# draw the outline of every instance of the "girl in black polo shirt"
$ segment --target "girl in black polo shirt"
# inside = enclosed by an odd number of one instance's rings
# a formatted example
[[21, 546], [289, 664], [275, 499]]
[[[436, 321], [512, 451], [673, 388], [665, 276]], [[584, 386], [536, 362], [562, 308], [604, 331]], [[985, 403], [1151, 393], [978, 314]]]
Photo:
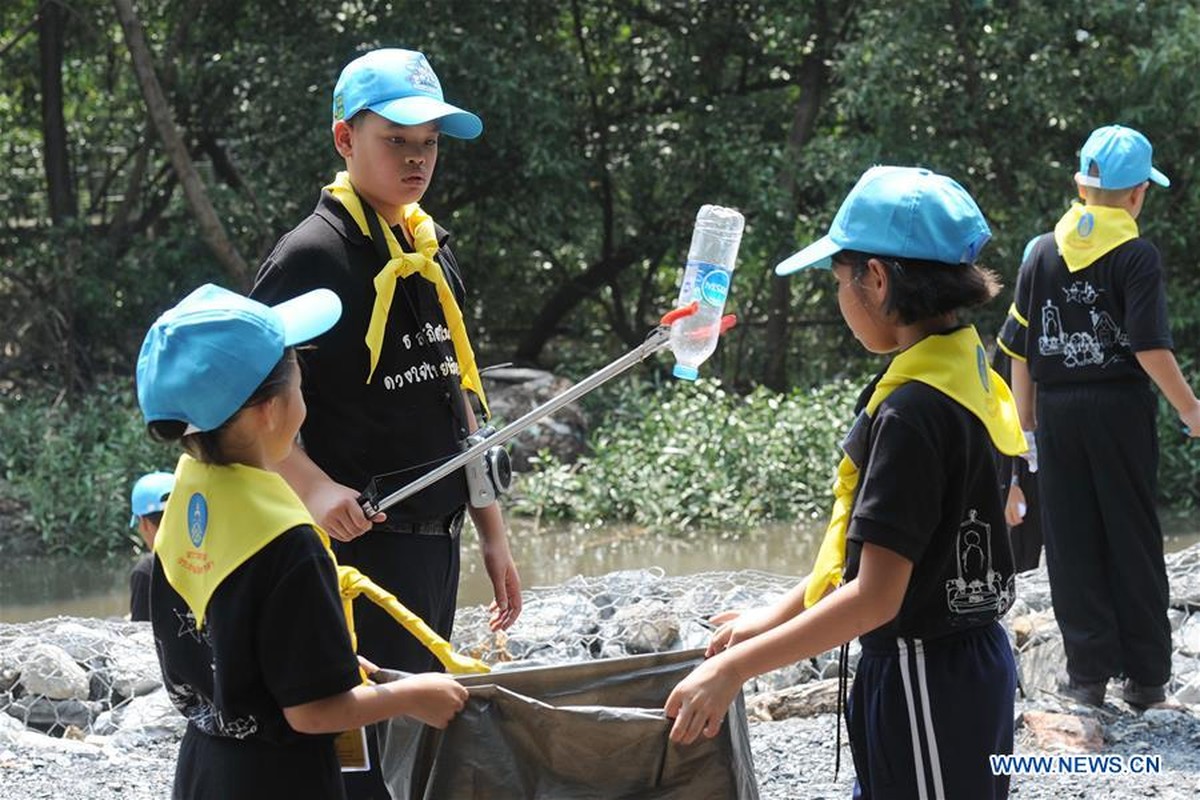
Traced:
[[1007, 636], [997, 621], [1012, 605], [1014, 581], [993, 447], [1013, 456], [1025, 448], [1008, 385], [989, 368], [977, 331], [958, 322], [957, 311], [986, 302], [999, 290], [993, 275], [973, 264], [991, 233], [975, 202], [954, 180], [920, 169], [877, 166], [865, 173], [842, 205], [827, 236], [778, 265], [779, 275], [807, 267], [830, 267], [837, 281], [839, 306], [851, 332], [872, 353], [896, 353], [887, 369], [865, 388], [838, 467], [833, 516], [812, 574], [775, 605], [727, 618], [708, 646], [709, 659], [674, 689], [665, 710], [675, 721], [670, 737], [684, 743], [715, 734], [740, 685], [750, 677], [817, 654], [859, 637], [863, 648], [846, 714], [857, 777], [855, 798], [965, 798], [993, 800], [1007, 796], [1008, 778], [991, 774], [989, 755], [1012, 752], [1015, 665]]
[[195, 291], [156, 321], [145, 338], [137, 366], [139, 403], [154, 438], [180, 441], [184, 450], [155, 543], [156, 561], [151, 581], [151, 618], [165, 686], [188, 723], [177, 763], [174, 792], [176, 798], [344, 798], [333, 735], [401, 714], [443, 728], [465, 702], [466, 690], [444, 674], [421, 675], [382, 686], [366, 685], [351, 643], [327, 538], [283, 479], [270, 469], [289, 453], [306, 411], [293, 346], [328, 330], [341, 312], [335, 294], [321, 289], [272, 308], [209, 284]]

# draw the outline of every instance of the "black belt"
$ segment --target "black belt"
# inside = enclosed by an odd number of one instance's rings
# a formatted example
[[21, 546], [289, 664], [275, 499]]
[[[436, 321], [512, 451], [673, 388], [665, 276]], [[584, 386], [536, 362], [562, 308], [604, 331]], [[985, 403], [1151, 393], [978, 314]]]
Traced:
[[429, 536], [448, 536], [455, 539], [460, 535], [464, 522], [465, 512], [461, 510], [449, 516], [422, 520], [389, 520], [375, 525], [374, 530], [390, 533]]

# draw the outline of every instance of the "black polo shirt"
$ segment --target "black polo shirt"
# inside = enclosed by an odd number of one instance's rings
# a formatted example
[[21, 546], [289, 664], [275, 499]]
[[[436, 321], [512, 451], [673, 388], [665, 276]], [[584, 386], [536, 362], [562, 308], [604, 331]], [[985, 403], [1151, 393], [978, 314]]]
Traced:
[[334, 564], [312, 528], [303, 524], [277, 537], [230, 574], [215, 590], [206, 609], [204, 628], [197, 630], [191, 610], [167, 580], [160, 563], [155, 559], [151, 583], [151, 620], [165, 686], [174, 704], [189, 722], [176, 770], [175, 796], [191, 798], [341, 798], [342, 782], [331, 735], [298, 734], [288, 723], [282, 709], [336, 696], [360, 684], [358, 666], [343, 613]]
[[[466, 431], [462, 412], [457, 359], [433, 284], [417, 274], [398, 280], [384, 335], [380, 360], [368, 385], [369, 351], [364, 341], [375, 299], [373, 279], [386, 261], [339, 202], [323, 191], [315, 211], [281, 239], [260, 269], [250, 296], [271, 305], [317, 288], [330, 288], [342, 299], [342, 317], [331, 330], [299, 350], [308, 415], [300, 434], [306, 453], [336, 482], [361, 490], [377, 475], [382, 495], [407, 484], [459, 452]], [[468, 496], [463, 472], [459, 471], [387, 511], [392, 522], [443, 518], [464, 506]], [[445, 231], [438, 227], [439, 259], [462, 308], [466, 294]], [[406, 238], [397, 230], [397, 240], [407, 248]]]
[[861, 457], [865, 459], [847, 536], [847, 578], [857, 575], [863, 543], [870, 542], [895, 552], [913, 562], [913, 570], [900, 610], [894, 619], [862, 637], [864, 644], [888, 645], [897, 637], [930, 639], [985, 626], [1002, 616], [1013, 604], [1015, 588], [1013, 560], [1006, 528], [994, 449], [984, 424], [961, 405], [930, 386], [913, 381], [895, 389], [876, 410]]
[[1083, 269], [1070, 273], [1051, 233], [1037, 240], [1019, 271], [1013, 307], [1000, 332], [1000, 343], [1009, 353], [1027, 361], [1031, 378], [1040, 384], [1090, 383], [1100, 381], [1147, 381], [1147, 377], [1133, 354], [1143, 350], [1172, 349], [1161, 257], [1155, 245], [1140, 237], [1122, 244]]

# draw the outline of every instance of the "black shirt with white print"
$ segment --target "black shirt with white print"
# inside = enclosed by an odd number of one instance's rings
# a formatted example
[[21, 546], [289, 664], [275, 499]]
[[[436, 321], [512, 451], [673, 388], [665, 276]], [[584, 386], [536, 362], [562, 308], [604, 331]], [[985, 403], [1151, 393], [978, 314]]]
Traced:
[[298, 526], [274, 539], [234, 571], [215, 590], [206, 609], [204, 626], [197, 631], [194, 616], [156, 561], [151, 582], [151, 620], [165, 685], [171, 700], [190, 723], [176, 771], [176, 796], [192, 798], [342, 797], [342, 782], [331, 735], [298, 734], [287, 722], [281, 709], [335, 696], [361, 683], [342, 609], [333, 562], [310, 526]]
[[1173, 348], [1167, 313], [1166, 292], [1160, 253], [1152, 243], [1139, 237], [1121, 244], [1087, 267], [1070, 273], [1051, 233], [1038, 238], [1018, 274], [1013, 309], [1028, 323], [1026, 328], [1011, 312], [999, 335], [1004, 347], [1027, 361], [1031, 377], [1040, 385], [1102, 381], [1144, 381], [1148, 380], [1133, 354], [1140, 351]]
[[[990, 624], [1007, 612], [1014, 599], [1013, 561], [1005, 524], [994, 447], [983, 423], [960, 404], [928, 385], [913, 381], [896, 388], [878, 407], [862, 444], [867, 465], [861, 466], [859, 484], [847, 538], [847, 580], [857, 574], [864, 542], [893, 550], [913, 563], [913, 570], [900, 610], [893, 620], [861, 637], [864, 645], [888, 646], [897, 637], [931, 639]], [[860, 410], [875, 386], [873, 381], [860, 398]]]
[[[374, 476], [388, 475], [379, 481], [379, 494], [387, 494], [417, 478], [459, 452], [465, 434], [458, 362], [434, 284], [417, 274], [398, 280], [387, 319], [379, 362], [369, 385], [366, 381], [370, 363], [365, 338], [375, 302], [374, 277], [386, 262], [341, 204], [323, 191], [315, 211], [281, 239], [260, 269], [250, 296], [270, 306], [317, 288], [329, 288], [342, 299], [342, 316], [332, 329], [298, 350], [308, 413], [300, 434], [306, 452], [334, 481], [361, 491]], [[460, 470], [387, 511], [390, 522], [443, 518], [463, 507], [467, 499], [465, 477]], [[439, 250], [437, 258], [462, 309], [466, 294], [445, 231], [438, 227]], [[411, 249], [401, 230], [395, 234], [404, 249]]]

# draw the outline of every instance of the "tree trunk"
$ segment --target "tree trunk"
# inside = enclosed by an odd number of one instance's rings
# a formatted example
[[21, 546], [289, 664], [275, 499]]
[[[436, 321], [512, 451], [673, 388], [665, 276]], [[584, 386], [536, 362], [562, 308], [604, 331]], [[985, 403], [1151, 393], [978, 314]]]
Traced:
[[63, 111], [63, 91], [62, 68], [64, 49], [66, 10], [57, 3], [44, 3], [38, 16], [39, 52], [43, 152], [43, 159], [51, 220], [56, 226], [77, 215], [76, 198], [72, 183], [67, 137]]
[[154, 69], [152, 57], [131, 0], [112, 0], [122, 27], [136, 75], [151, 119], [183, 189], [187, 203], [200, 229], [202, 237], [226, 272], [239, 288], [247, 288], [251, 271], [226, 234], [177, 128]]
[[[786, 150], [785, 163], [792, 165], [798, 164], [803, 148], [811, 138], [817, 116], [824, 98], [828, 73], [823, 52], [816, 52], [805, 58], [799, 74], [800, 96], [796, 108]], [[787, 351], [791, 300], [790, 283], [785, 280], [774, 280], [771, 284], [767, 323], [765, 332], [767, 359], [764, 370], [763, 384], [775, 391], [786, 391], [788, 386], [787, 373]], [[795, 171], [787, 171], [784, 178], [793, 209], [798, 205]]]
[[78, 233], [69, 225], [78, 216], [77, 199], [73, 183], [63, 105], [64, 96], [62, 70], [65, 48], [66, 9], [57, 3], [44, 3], [37, 18], [41, 99], [43, 158], [49, 211], [58, 255], [56, 267], [49, 279], [51, 290], [51, 306], [44, 318], [56, 355], [64, 396], [69, 403], [81, 387], [75, 332], [74, 288], [81, 255]]

